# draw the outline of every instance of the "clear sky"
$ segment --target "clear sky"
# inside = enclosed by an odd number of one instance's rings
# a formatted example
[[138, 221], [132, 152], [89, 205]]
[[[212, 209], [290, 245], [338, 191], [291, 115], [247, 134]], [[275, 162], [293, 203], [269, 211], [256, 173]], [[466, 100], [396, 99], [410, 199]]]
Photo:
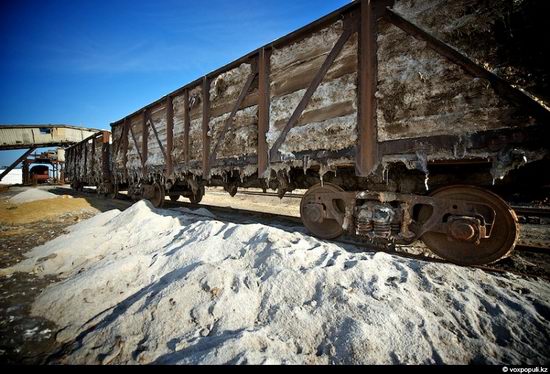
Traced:
[[[202, 1], [170, 0], [8, 0], [0, 2], [0, 123], [63, 123], [110, 130], [109, 124], [195, 79], [340, 7], [347, 4], [349, 0], [207, 0]], [[0, 165], [8, 165], [25, 151], [0, 151]]]

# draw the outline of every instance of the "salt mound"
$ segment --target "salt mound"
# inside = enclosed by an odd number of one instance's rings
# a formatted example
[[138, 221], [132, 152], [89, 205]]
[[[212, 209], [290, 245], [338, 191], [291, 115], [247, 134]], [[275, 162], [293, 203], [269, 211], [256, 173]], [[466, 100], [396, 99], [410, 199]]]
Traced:
[[[9, 185], [21, 184], [22, 182], [22, 169], [13, 169], [6, 175], [2, 179], [0, 183], [2, 184]], [[6, 170], [1, 168], [0, 173], [2, 173]]]
[[208, 210], [204, 208], [193, 209], [185, 208], [187, 207], [183, 207], [179, 208], [174, 208], [174, 210], [184, 213], [188, 213], [197, 215], [210, 218], [216, 218], [216, 216]]
[[263, 363], [314, 364], [318, 363], [407, 364], [445, 363], [450, 364], [481, 363], [516, 365], [536, 365], [550, 358], [549, 320], [550, 288], [548, 282], [511, 275], [491, 274], [480, 270], [401, 258], [383, 253], [362, 253], [358, 248], [321, 241], [303, 234], [257, 224], [234, 224], [192, 214], [155, 209], [148, 202], [140, 201], [124, 212], [109, 211], [75, 225], [69, 233], [31, 251], [27, 260], [0, 272], [35, 271], [40, 275], [57, 274], [67, 278], [47, 288], [34, 303], [32, 313], [55, 321], [61, 329], [55, 337], [66, 345], [59, 363], [169, 363], [192, 364]]
[[15, 195], [8, 200], [9, 203], [16, 204], [20, 204], [40, 200], [56, 198], [60, 196], [46, 191], [34, 188], [30, 188]]

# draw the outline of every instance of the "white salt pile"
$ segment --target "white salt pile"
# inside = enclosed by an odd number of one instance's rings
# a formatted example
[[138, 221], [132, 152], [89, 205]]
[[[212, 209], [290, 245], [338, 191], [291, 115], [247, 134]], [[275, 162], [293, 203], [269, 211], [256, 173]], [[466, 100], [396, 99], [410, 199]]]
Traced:
[[[12, 185], [17, 184], [21, 184], [22, 182], [22, 169], [13, 169], [6, 175], [1, 179], [0, 184]], [[1, 168], [0, 173], [2, 173], [6, 170]]]
[[28, 259], [1, 273], [9, 274], [15, 271], [35, 271], [38, 275], [53, 274], [64, 276], [64, 280], [47, 288], [35, 301], [32, 312], [56, 322], [61, 327], [56, 338], [67, 344], [57, 363], [191, 363], [195, 364], [260, 363], [352, 363], [373, 364], [396, 363], [477, 363], [539, 365], [550, 357], [550, 285], [545, 281], [489, 273], [476, 269], [406, 259], [382, 253], [372, 254], [357, 252], [307, 236], [259, 224], [241, 225], [174, 211], [154, 209], [142, 200], [125, 211], [109, 211], [75, 225], [69, 233], [31, 251]]
[[30, 188], [26, 190], [15, 195], [8, 200], [9, 203], [16, 204], [20, 204], [40, 200], [56, 198], [60, 196], [40, 189]]
[[192, 210], [193, 209], [182, 207], [180, 208], [175, 208], [172, 210], [178, 211], [184, 213], [188, 213], [197, 215], [210, 218], [216, 218], [216, 216], [208, 210], [204, 208], [200, 208]]

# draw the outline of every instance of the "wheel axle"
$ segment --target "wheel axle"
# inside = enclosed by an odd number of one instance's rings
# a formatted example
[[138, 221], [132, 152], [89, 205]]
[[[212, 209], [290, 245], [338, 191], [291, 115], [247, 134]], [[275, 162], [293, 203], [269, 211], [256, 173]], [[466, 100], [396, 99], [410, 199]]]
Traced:
[[353, 192], [345, 192], [338, 186], [326, 183], [311, 187], [302, 198], [300, 209], [301, 217], [304, 224], [314, 235], [326, 239], [332, 239], [339, 236], [345, 231], [372, 240], [383, 240], [400, 244], [410, 244], [415, 240], [420, 238], [437, 255], [455, 263], [467, 265], [488, 264], [505, 256], [514, 248], [518, 235], [517, 219], [514, 213], [503, 200], [492, 192], [473, 186], [451, 186], [436, 191], [430, 196], [369, 191]]

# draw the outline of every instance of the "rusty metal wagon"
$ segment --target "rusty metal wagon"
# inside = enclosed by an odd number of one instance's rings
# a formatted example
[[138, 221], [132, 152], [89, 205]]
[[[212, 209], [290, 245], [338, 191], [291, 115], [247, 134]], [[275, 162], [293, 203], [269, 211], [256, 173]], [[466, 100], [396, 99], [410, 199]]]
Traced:
[[513, 59], [513, 42], [500, 30], [517, 24], [503, 24], [503, 14], [509, 17], [536, 11], [534, 2], [525, 1], [524, 8], [516, 9], [508, 2], [429, 0], [421, 1], [362, 0], [353, 2], [186, 85], [114, 123], [112, 127], [111, 165], [108, 191], [126, 190], [134, 199], [148, 198], [159, 208], [168, 196], [176, 200], [181, 195], [198, 204], [207, 186], [222, 186], [233, 196], [241, 186], [277, 190], [280, 196], [294, 189], [309, 189], [301, 203], [302, 222], [314, 235], [331, 240], [346, 231], [379, 242], [409, 243], [421, 238], [434, 253], [458, 264], [488, 264], [510, 253], [518, 237], [517, 219], [506, 201], [518, 196], [531, 199], [545, 192], [550, 178], [540, 173], [549, 167], [548, 144], [550, 111], [543, 101], [526, 92], [525, 88], [546, 99], [534, 76], [549, 77], [541, 61], [530, 59], [524, 64]]
[[111, 178], [111, 145], [110, 143], [111, 135], [109, 131], [99, 131], [74, 145], [66, 148], [65, 159], [66, 159], [65, 178], [71, 181], [71, 187], [78, 191], [82, 191], [85, 186], [95, 186], [98, 194], [111, 195], [114, 197], [114, 182]]

